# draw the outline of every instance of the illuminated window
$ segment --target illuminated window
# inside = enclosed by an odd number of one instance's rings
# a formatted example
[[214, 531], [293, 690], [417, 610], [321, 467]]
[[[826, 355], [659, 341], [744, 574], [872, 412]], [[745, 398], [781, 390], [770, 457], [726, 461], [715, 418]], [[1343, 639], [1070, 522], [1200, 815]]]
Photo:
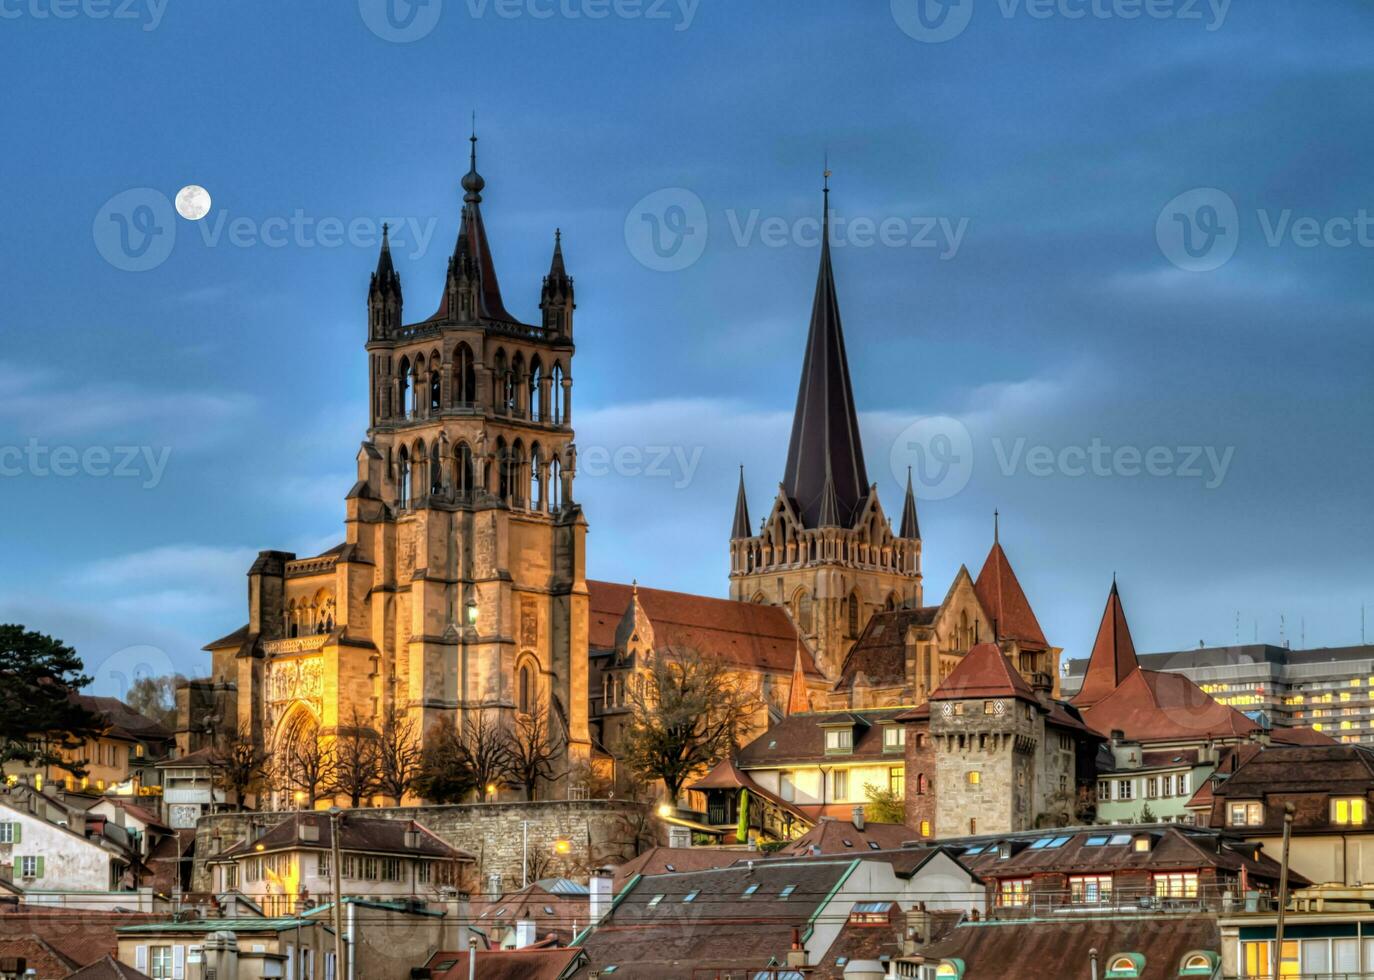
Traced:
[[1105, 904], [1111, 901], [1113, 886], [1113, 878], [1109, 875], [1084, 875], [1069, 877], [1070, 900], [1072, 904], [1079, 905]]
[[999, 884], [997, 903], [999, 907], [1022, 907], [1026, 905], [1031, 888], [1031, 879], [1003, 879]]
[[1228, 812], [1228, 822], [1230, 826], [1242, 827], [1247, 826], [1259, 826], [1263, 824], [1264, 820], [1262, 803], [1256, 802], [1234, 802], [1229, 805]]
[[832, 799], [836, 802], [843, 802], [849, 799], [849, 770], [836, 769], [831, 773], [832, 789]]
[[1367, 813], [1367, 804], [1365, 798], [1342, 798], [1331, 800], [1331, 823], [1346, 826], [1361, 826], [1366, 823]]
[[966, 773], [967, 784], [976, 786], [981, 784], [981, 772], [977, 770], [971, 770]]
[[1144, 956], [1137, 953], [1114, 955], [1108, 959], [1105, 977], [1109, 980], [1116, 980], [1116, 978], [1134, 978], [1140, 976], [1145, 962]]
[[930, 837], [932, 833], [932, 828], [930, 820], [922, 820], [920, 823], [920, 833], [922, 837]]
[[904, 797], [905, 783], [905, 770], [904, 766], [895, 766], [889, 768], [888, 776], [889, 778], [889, 792], [898, 798]]
[[[1242, 942], [1245, 965], [1244, 980], [1266, 980], [1274, 975], [1271, 962], [1273, 941]], [[1295, 941], [1284, 941], [1278, 972], [1279, 977], [1299, 977], [1299, 943]]]
[[1189, 899], [1196, 898], [1198, 893], [1198, 874], [1194, 872], [1181, 872], [1157, 874], [1153, 875], [1154, 893], [1157, 898], [1176, 899]]

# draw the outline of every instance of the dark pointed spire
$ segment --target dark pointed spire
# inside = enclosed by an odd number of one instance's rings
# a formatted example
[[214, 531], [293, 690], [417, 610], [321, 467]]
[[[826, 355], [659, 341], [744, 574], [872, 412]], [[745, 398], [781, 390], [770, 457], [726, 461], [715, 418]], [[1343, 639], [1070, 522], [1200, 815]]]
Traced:
[[744, 466], [741, 464], [732, 532], [732, 539], [750, 538], [752, 534], [747, 505], [747, 499], [743, 473]]
[[905, 498], [900, 526], [899, 537], [906, 539], [920, 539], [920, 533], [913, 487], [911, 467], [908, 467], [908, 475]]
[[394, 267], [389, 241], [389, 225], [384, 223], [382, 239], [377, 266], [372, 276], [370, 292], [376, 295], [387, 295], [394, 292], [397, 297], [401, 296], [400, 278]]
[[561, 228], [555, 228], [555, 245], [549, 275], [549, 279], [566, 279], [566, 273], [563, 255], [561, 248]]
[[561, 229], [556, 229], [554, 247], [549, 272], [544, 278], [541, 291], [540, 306], [543, 316], [543, 327], [551, 333], [562, 336], [571, 336], [573, 311], [575, 307], [573, 278], [567, 274], [561, 246]]
[[470, 138], [470, 169], [461, 181], [464, 205], [457, 238], [449, 266], [448, 281], [435, 319], [447, 319], [459, 311], [451, 309], [451, 298], [461, 288], [475, 289], [476, 304], [473, 312], [474, 318], [516, 322], [504, 306], [480, 209], [485, 181], [477, 171], [476, 160], [477, 138], [474, 131]]
[[828, 168], [826, 172], [820, 266], [783, 484], [807, 527], [818, 526], [827, 480], [835, 500], [836, 522], [847, 526], [870, 492], [854, 404], [830, 255]]

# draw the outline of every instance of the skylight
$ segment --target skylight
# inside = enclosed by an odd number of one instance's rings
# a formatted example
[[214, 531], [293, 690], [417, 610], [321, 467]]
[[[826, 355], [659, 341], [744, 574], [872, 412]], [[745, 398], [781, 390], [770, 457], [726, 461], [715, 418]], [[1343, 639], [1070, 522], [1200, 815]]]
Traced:
[[793, 884], [789, 884], [782, 889], [779, 895], [779, 899], [787, 899], [795, 890], [796, 886]]
[[1094, 836], [1090, 837], [1084, 842], [1084, 846], [1105, 846], [1108, 842], [1109, 836]]
[[646, 905], [651, 908], [657, 906], [662, 901], [665, 896], [662, 894], [655, 894]]
[[868, 846], [871, 850], [875, 850], [875, 851], [880, 849], [879, 845], [876, 841], [868, 840]]
[[1053, 839], [1048, 846], [1051, 848], [1061, 848], [1071, 840], [1071, 837], [1067, 836], [1061, 836]]
[[854, 845], [850, 839], [842, 839], [842, 842], [845, 847], [851, 847]]
[[978, 846], [969, 849], [964, 853], [967, 855], [975, 855], [979, 854], [984, 850], [984, 846]]
[[1053, 839], [1051, 838], [1041, 838], [1032, 843], [1029, 849], [1042, 849], [1049, 846]]
[[699, 896], [699, 890], [695, 889], [685, 895], [683, 899], [683, 903], [691, 903]]
[[759, 887], [759, 883], [753, 883], [748, 886], [743, 893], [743, 897], [749, 897], [757, 891]]
[[1109, 839], [1108, 844], [1113, 846], [1130, 844], [1131, 839], [1131, 835], [1127, 834], [1115, 834]]

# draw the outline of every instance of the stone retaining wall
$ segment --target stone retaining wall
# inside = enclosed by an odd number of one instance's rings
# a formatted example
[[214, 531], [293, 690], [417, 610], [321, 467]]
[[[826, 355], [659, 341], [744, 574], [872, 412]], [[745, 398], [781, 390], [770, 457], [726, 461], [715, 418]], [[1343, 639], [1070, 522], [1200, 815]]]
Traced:
[[[628, 860], [637, 854], [636, 840], [647, 830], [656, 840], [662, 835], [649, 805], [624, 801], [594, 800], [465, 804], [461, 805], [369, 808], [346, 811], [371, 818], [415, 820], [455, 847], [469, 851], [477, 857], [478, 887], [487, 891], [489, 875], [500, 874], [502, 889], [519, 888], [521, 881], [526, 829], [533, 877], [565, 875], [585, 878], [587, 869]], [[191, 889], [208, 892], [213, 886], [206, 864], [207, 857], [253, 835], [253, 828], [264, 830], [292, 817], [291, 811], [222, 813], [204, 816], [197, 823]], [[564, 838], [571, 844], [565, 856], [555, 853], [555, 843]]]

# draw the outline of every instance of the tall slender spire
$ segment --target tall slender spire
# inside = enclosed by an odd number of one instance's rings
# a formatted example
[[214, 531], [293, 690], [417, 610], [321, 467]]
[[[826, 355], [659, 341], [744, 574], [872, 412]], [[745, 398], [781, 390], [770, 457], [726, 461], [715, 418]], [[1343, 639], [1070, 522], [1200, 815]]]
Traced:
[[807, 528], [818, 526], [828, 481], [835, 499], [837, 524], [848, 526], [870, 491], [849, 374], [830, 252], [828, 168], [825, 173], [820, 265], [783, 483]]
[[448, 319], [455, 314], [463, 315], [451, 305], [458, 290], [465, 285], [469, 289], [475, 288], [475, 307], [471, 312], [474, 318], [517, 322], [504, 306], [480, 208], [485, 181], [477, 170], [476, 157], [477, 137], [474, 130], [470, 137], [470, 168], [460, 181], [464, 194], [460, 225], [449, 267], [448, 282], [434, 319]]
[[822, 492], [817, 524], [818, 527], [841, 527], [840, 506], [834, 484], [833, 475], [829, 460], [827, 460], [824, 486]]
[[906, 539], [919, 539], [921, 535], [917, 515], [912, 479], [912, 469], [908, 467], [906, 491], [899, 533], [899, 537]]
[[377, 265], [371, 279], [370, 294], [384, 296], [394, 293], [399, 299], [401, 295], [400, 278], [394, 267], [389, 241], [389, 225], [384, 223], [382, 240]]
[[789, 716], [810, 711], [809, 694], [807, 688], [800, 639], [798, 639], [796, 647], [793, 672], [790, 687], [786, 715]]
[[752, 533], [747, 506], [747, 499], [743, 474], [744, 467], [741, 463], [732, 532], [732, 538], [737, 539], [752, 537]]

